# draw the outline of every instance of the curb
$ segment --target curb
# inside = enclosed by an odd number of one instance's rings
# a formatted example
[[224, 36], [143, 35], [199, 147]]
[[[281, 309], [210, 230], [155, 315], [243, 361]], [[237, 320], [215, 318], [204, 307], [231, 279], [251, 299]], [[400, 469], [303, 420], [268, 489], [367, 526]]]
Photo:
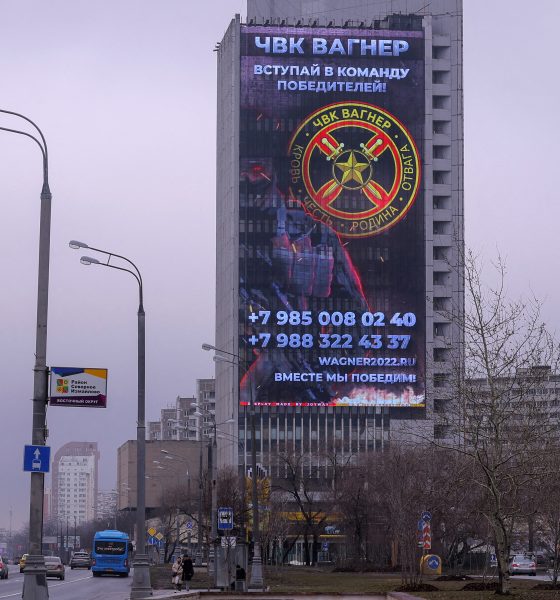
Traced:
[[385, 596], [389, 599], [398, 600], [425, 600], [419, 596], [415, 596], [405, 592], [387, 592]]

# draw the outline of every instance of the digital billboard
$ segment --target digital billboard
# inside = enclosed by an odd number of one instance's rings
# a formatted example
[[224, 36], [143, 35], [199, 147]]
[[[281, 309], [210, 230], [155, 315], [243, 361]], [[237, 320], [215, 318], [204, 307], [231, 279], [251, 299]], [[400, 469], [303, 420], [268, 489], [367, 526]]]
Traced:
[[425, 273], [424, 212], [421, 173], [424, 131], [424, 35], [422, 30], [400, 31], [342, 28], [246, 26], [241, 26], [239, 153], [239, 318], [240, 404], [263, 406], [356, 406], [425, 407]]

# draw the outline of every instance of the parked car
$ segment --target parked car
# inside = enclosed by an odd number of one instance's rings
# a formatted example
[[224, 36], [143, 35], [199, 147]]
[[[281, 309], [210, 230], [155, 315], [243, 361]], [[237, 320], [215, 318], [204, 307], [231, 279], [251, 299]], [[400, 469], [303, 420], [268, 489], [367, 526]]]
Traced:
[[25, 567], [26, 561], [28, 554], [23, 554], [19, 560], [19, 570], [21, 574], [23, 572]]
[[79, 568], [84, 568], [91, 569], [92, 563], [90, 554], [87, 552], [83, 552], [75, 552], [72, 557], [70, 561], [70, 569]]
[[531, 576], [536, 576], [536, 563], [534, 559], [530, 557], [523, 555], [519, 554], [513, 556], [510, 565], [510, 575], [523, 574], [527, 574]]
[[0, 579], [7, 579], [9, 575], [8, 565], [8, 561], [6, 557], [0, 556]]
[[57, 577], [61, 580], [65, 580], [65, 573], [64, 566], [60, 558], [54, 556], [45, 557], [46, 575], [48, 577]]

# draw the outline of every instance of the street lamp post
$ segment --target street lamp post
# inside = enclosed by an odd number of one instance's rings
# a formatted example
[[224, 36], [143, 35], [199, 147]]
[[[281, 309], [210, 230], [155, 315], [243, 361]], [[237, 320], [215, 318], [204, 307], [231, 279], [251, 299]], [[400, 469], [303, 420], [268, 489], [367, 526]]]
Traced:
[[[80, 262], [85, 265], [99, 265], [126, 272], [132, 275], [137, 281], [139, 288], [139, 304], [137, 313], [138, 321], [138, 347], [137, 351], [138, 365], [138, 385], [137, 420], [137, 498], [136, 533], [136, 551], [133, 563], [133, 578], [130, 596], [132, 600], [152, 595], [149, 567], [149, 560], [146, 551], [145, 526], [146, 509], [145, 504], [146, 447], [145, 420], [145, 315], [143, 304], [143, 282], [139, 269], [130, 259], [118, 254], [89, 246], [73, 239], [68, 245], [74, 249], [88, 249], [108, 256], [107, 262], [102, 262], [92, 257], [82, 256]], [[114, 257], [121, 260], [132, 266], [133, 270], [111, 264], [110, 260]]]
[[203, 491], [203, 480], [202, 476], [203, 472], [203, 459], [202, 440], [200, 440], [199, 449], [200, 447], [199, 458], [199, 487], [198, 510], [197, 544], [197, 551], [195, 561], [196, 566], [202, 566], [202, 515], [203, 509], [202, 505]]
[[[52, 198], [48, 181], [48, 151], [46, 141], [39, 127], [28, 117], [16, 112], [0, 109], [0, 113], [14, 116], [31, 124], [39, 134], [40, 140], [30, 134], [20, 130], [3, 127], [0, 130], [25, 136], [36, 142], [41, 151], [43, 159], [43, 179], [41, 195], [38, 278], [37, 311], [36, 316], [36, 339], [33, 396], [32, 445], [45, 445], [47, 436], [46, 423], [46, 409], [48, 398], [48, 371], [46, 363], [49, 271], [50, 251], [51, 203]], [[30, 488], [29, 552], [24, 573], [23, 600], [43, 600], [49, 597], [46, 579], [46, 571], [42, 549], [44, 474], [32, 471]]]
[[[256, 442], [256, 418], [252, 387], [252, 382], [249, 380], [250, 398], [250, 405], [251, 447], [252, 489], [252, 506], [253, 528], [253, 557], [250, 580], [248, 586], [251, 589], [264, 589], [264, 582], [262, 564], [262, 558], [260, 540], [260, 530], [257, 477]], [[239, 364], [242, 359], [236, 354], [221, 349], [209, 344], [204, 343], [201, 348], [206, 351], [213, 351], [219, 354], [214, 358], [219, 358], [220, 354], [233, 357], [232, 364]], [[222, 356], [222, 359], [227, 360], [227, 358]]]
[[211, 542], [209, 548], [209, 571], [213, 576], [215, 586], [218, 578], [217, 559], [217, 550], [215, 546], [218, 535], [217, 528], [217, 446], [215, 420], [214, 421], [214, 434], [211, 446], [209, 443], [209, 459], [211, 462]]
[[218, 537], [217, 524], [217, 426], [231, 423], [233, 420], [229, 419], [221, 423], [217, 423], [214, 414], [195, 403], [190, 405], [196, 408], [195, 416], [208, 416], [212, 422], [213, 434], [212, 441], [209, 445], [209, 458], [211, 474], [211, 537], [212, 541], [209, 548], [208, 572], [213, 575], [215, 586], [218, 582], [218, 573], [216, 557], [216, 550], [214, 546]]

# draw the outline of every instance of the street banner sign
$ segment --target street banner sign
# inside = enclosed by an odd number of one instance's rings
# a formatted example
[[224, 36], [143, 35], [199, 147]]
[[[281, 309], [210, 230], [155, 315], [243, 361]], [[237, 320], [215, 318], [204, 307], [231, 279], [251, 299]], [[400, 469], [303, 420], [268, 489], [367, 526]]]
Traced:
[[57, 367], [51, 367], [49, 398], [50, 406], [72, 406], [105, 408], [107, 401], [107, 385], [108, 369]]
[[222, 507], [218, 509], [218, 529], [223, 530], [229, 530], [233, 529], [233, 509], [228, 507]]
[[50, 469], [50, 447], [38, 445], [25, 445], [24, 450], [23, 470], [29, 472], [35, 472], [48, 473]]

